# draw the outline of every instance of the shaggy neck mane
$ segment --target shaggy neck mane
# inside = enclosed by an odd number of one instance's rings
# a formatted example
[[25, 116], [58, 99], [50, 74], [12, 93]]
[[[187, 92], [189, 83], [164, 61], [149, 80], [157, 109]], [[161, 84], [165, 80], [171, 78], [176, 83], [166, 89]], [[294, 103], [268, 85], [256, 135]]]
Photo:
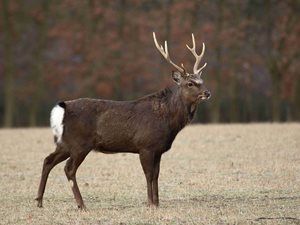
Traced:
[[168, 88], [167, 88], [145, 97], [143, 100], [150, 100], [153, 105], [153, 109], [165, 117], [164, 119], [169, 122], [170, 129], [174, 130], [174, 131], [178, 132], [188, 123], [193, 119], [194, 114], [195, 110], [195, 106], [184, 101], [181, 94], [179, 86], [173, 86]]

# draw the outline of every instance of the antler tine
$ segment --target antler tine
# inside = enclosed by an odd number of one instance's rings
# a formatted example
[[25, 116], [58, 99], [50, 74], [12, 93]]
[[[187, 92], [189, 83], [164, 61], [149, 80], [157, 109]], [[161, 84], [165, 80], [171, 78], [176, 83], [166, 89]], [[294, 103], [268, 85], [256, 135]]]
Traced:
[[163, 48], [163, 46], [158, 44], [156, 37], [155, 32], [153, 32], [153, 36], [154, 42], [156, 47], [166, 60], [172, 65], [179, 71], [182, 73], [184, 73], [184, 69], [177, 65], [173, 62], [172, 61], [170, 58], [168, 50], [167, 41], [165, 41], [164, 46], [165, 44], [165, 48]]
[[192, 32], [192, 37], [193, 47], [188, 47], [190, 46], [186, 45], [187, 47], [192, 53], [196, 59], [193, 69], [194, 74], [198, 74], [207, 64], [206, 62], [199, 70], [198, 67], [200, 62], [204, 54], [205, 50], [205, 45], [203, 42], [202, 51], [200, 55], [199, 56], [196, 52], [196, 45], [194, 35]]

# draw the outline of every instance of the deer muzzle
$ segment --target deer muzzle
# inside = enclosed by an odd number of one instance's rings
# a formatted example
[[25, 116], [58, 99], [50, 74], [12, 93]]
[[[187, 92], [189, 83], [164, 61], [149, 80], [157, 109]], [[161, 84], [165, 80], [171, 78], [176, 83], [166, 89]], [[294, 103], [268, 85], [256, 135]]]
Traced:
[[202, 92], [198, 97], [198, 99], [205, 100], [209, 99], [211, 96], [211, 95], [210, 91], [206, 90]]
[[211, 95], [210, 91], [206, 90], [205, 92], [204, 90], [204, 94], [206, 98], [207, 99], [208, 99], [212, 96]]

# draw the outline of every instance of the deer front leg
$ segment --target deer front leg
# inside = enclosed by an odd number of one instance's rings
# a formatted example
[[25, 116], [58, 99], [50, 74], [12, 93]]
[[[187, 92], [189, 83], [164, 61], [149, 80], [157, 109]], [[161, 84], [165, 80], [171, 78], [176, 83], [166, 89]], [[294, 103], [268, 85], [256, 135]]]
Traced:
[[142, 150], [139, 155], [140, 157], [140, 161], [146, 178], [147, 184], [147, 190], [148, 202], [148, 206], [151, 206], [153, 203], [153, 196], [152, 185], [154, 168], [153, 167], [154, 157], [154, 153], [150, 150]]
[[158, 184], [158, 180], [160, 168], [160, 165], [161, 155], [157, 155], [159, 156], [155, 157], [154, 164], [154, 170], [152, 186], [153, 192], [153, 203], [155, 206], [159, 206], [159, 199]]
[[158, 206], [158, 201], [159, 203], [158, 196], [158, 183], [157, 181], [158, 179], [160, 159], [162, 157], [156, 155], [154, 151], [148, 150], [144, 150], [140, 152], [140, 159], [141, 163], [146, 179], [147, 183], [147, 187], [148, 205], [149, 206], [153, 205]]

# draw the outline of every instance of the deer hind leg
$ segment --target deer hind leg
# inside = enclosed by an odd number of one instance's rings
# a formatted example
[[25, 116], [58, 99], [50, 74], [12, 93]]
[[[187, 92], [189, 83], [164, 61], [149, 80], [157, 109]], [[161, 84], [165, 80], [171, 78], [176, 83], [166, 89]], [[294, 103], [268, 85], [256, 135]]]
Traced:
[[38, 207], [42, 207], [42, 202], [48, 176], [53, 167], [54, 167], [59, 163], [65, 160], [69, 157], [69, 153], [65, 151], [63, 147], [60, 145], [59, 144], [56, 148], [55, 152], [54, 152], [47, 156], [44, 160], [41, 178], [37, 196], [38, 197], [34, 200], [37, 200], [38, 203], [37, 204]]
[[158, 184], [157, 179], [158, 181], [159, 168], [160, 156], [156, 156], [154, 152], [146, 150], [140, 152], [140, 159], [143, 170], [146, 177], [147, 185], [147, 187], [148, 205], [151, 206], [151, 205], [158, 206], [158, 201], [159, 203], [158, 196]]
[[76, 201], [79, 209], [84, 210], [86, 210], [79, 188], [76, 179], [76, 173], [78, 168], [85, 158], [87, 156], [88, 152], [84, 152], [84, 153], [77, 154], [75, 155], [71, 155], [71, 156], [67, 162], [64, 169], [66, 174], [67, 178], [71, 184], [71, 187]]

